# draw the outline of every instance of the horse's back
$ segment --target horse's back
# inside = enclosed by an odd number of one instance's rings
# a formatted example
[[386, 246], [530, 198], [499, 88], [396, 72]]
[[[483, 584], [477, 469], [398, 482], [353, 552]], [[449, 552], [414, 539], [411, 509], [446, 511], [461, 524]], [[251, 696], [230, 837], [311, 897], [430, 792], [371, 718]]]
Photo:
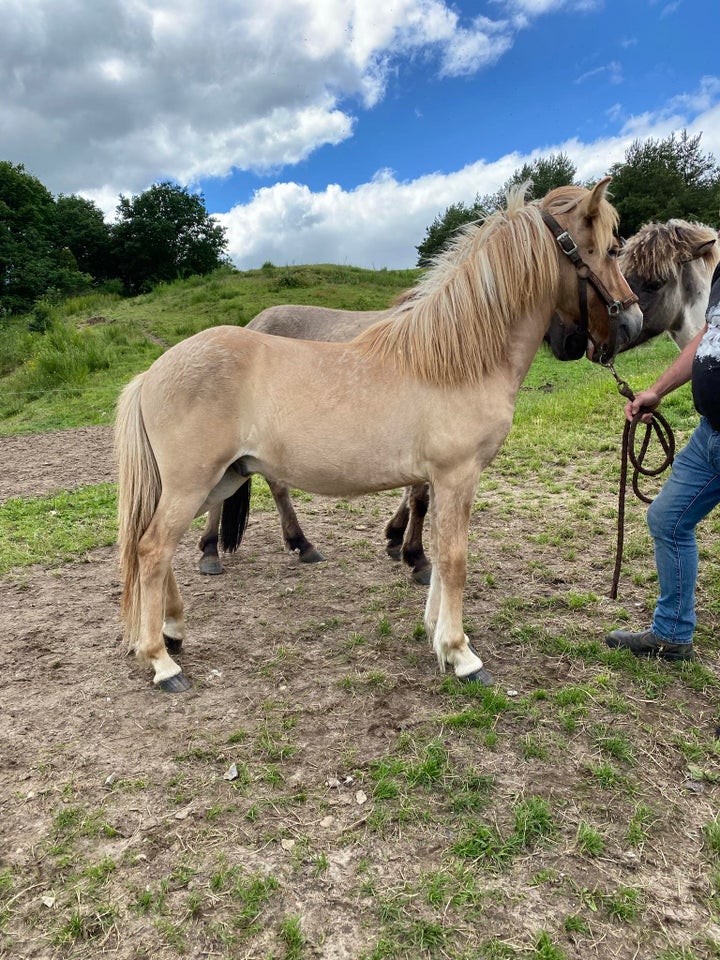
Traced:
[[393, 311], [353, 311], [306, 305], [292, 305], [284, 304], [267, 308], [246, 325], [246, 329], [286, 338], [301, 340], [340, 342], [351, 340], [371, 325], [389, 315]]

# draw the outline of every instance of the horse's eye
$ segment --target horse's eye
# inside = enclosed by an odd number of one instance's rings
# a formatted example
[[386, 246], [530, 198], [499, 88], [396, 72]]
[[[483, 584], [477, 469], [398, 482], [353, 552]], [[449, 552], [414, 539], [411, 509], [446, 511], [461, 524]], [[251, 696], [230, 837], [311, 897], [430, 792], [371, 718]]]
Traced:
[[662, 280], [651, 280], [643, 283], [643, 289], [648, 292], [653, 293], [659, 291], [662, 287], [664, 285]]
[[608, 256], [611, 258], [616, 258], [619, 256], [620, 248], [619, 246], [612, 246], [608, 251]]

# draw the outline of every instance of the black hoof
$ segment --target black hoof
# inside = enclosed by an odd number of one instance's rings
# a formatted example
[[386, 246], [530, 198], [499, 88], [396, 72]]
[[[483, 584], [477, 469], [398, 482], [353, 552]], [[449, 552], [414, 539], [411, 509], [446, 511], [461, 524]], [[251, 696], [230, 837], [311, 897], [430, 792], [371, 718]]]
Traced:
[[163, 692], [177, 693], [184, 692], [188, 690], [193, 686], [184, 674], [181, 672], [167, 679], [159, 681], [157, 685]]
[[402, 545], [389, 543], [386, 547], [386, 551], [388, 556], [392, 559], [399, 562], [402, 558]]
[[182, 638], [173, 638], [166, 635], [163, 635], [166, 650], [172, 655], [180, 653], [182, 648], [183, 642]]
[[431, 583], [432, 566], [427, 566], [420, 569], [413, 570], [412, 577], [413, 581], [421, 585], [427, 586]]
[[325, 561], [325, 557], [314, 547], [299, 554], [299, 561], [303, 563], [316, 563]]
[[200, 560], [199, 567], [199, 573], [206, 575], [221, 575], [224, 571], [219, 558], [210, 556], [211, 557], [204, 557]]
[[483, 667], [467, 675], [458, 678], [462, 683], [476, 682], [481, 684], [486, 687], [492, 687], [494, 684], [494, 679], [490, 672]]

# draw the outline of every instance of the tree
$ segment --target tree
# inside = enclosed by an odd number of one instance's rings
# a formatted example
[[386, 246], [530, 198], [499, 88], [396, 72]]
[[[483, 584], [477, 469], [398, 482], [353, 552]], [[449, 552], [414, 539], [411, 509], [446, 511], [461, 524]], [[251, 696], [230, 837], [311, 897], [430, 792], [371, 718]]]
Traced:
[[184, 188], [166, 181], [154, 185], [144, 192], [131, 198], [121, 196], [117, 209], [118, 219], [111, 229], [114, 251], [120, 276], [128, 293], [139, 293], [149, 290], [158, 283], [210, 272], [224, 262], [224, 253], [227, 243], [224, 229], [209, 216], [202, 197], [191, 194]]
[[462, 201], [448, 207], [443, 215], [436, 217], [432, 224], [427, 228], [425, 238], [416, 248], [418, 255], [417, 265], [422, 267], [430, 265], [433, 259], [444, 247], [462, 225], [481, 219], [486, 213], [479, 204], [479, 198], [468, 208]]
[[105, 280], [116, 276], [116, 269], [112, 255], [110, 226], [105, 222], [102, 211], [90, 200], [74, 195], [65, 196], [60, 194], [55, 202], [55, 221], [57, 245], [71, 252], [79, 269], [97, 280]]
[[712, 154], [703, 154], [700, 148], [701, 133], [691, 138], [684, 129], [678, 138], [673, 134], [664, 139], [635, 140], [626, 151], [624, 162], [613, 165], [609, 171], [613, 178], [611, 189], [613, 201], [620, 216], [620, 234], [626, 237], [632, 235], [644, 224], [651, 221], [662, 222], [675, 217], [703, 222], [718, 227], [720, 202], [720, 170]]
[[7, 161], [0, 161], [0, 314], [18, 312], [30, 309], [36, 300], [52, 290], [62, 295], [70, 293], [86, 284], [90, 279], [80, 272], [74, 259], [57, 244], [55, 216], [55, 201], [50, 193], [37, 178], [26, 172], [22, 164], [15, 165]]
[[504, 206], [506, 194], [510, 188], [529, 182], [525, 198], [530, 201], [542, 198], [554, 188], [574, 184], [576, 174], [576, 167], [565, 153], [550, 155], [546, 158], [539, 158], [531, 163], [526, 163], [515, 171], [498, 192], [483, 197], [481, 202], [489, 212]]
[[528, 200], [539, 199], [556, 187], [573, 184], [577, 169], [566, 154], [550, 154], [547, 158], [540, 158], [517, 169], [498, 192], [481, 197], [477, 195], [472, 205], [468, 207], [462, 202], [451, 205], [442, 216], [437, 217], [427, 229], [425, 237], [418, 247], [418, 266], [428, 266], [462, 225], [482, 218], [491, 212], [504, 206], [505, 196], [508, 190], [525, 182], [530, 182], [526, 196]]

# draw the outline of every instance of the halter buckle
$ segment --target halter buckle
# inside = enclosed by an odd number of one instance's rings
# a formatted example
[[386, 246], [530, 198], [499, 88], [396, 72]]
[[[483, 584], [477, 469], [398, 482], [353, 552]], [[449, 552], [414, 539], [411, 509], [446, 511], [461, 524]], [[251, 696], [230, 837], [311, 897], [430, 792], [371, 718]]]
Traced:
[[565, 231], [555, 237], [562, 251], [569, 257], [571, 257], [577, 253], [578, 249], [577, 245], [570, 234], [566, 231]]
[[611, 318], [614, 318], [619, 316], [623, 309], [623, 304], [617, 300], [612, 301], [614, 302], [609, 303], [607, 307], [608, 313]]

